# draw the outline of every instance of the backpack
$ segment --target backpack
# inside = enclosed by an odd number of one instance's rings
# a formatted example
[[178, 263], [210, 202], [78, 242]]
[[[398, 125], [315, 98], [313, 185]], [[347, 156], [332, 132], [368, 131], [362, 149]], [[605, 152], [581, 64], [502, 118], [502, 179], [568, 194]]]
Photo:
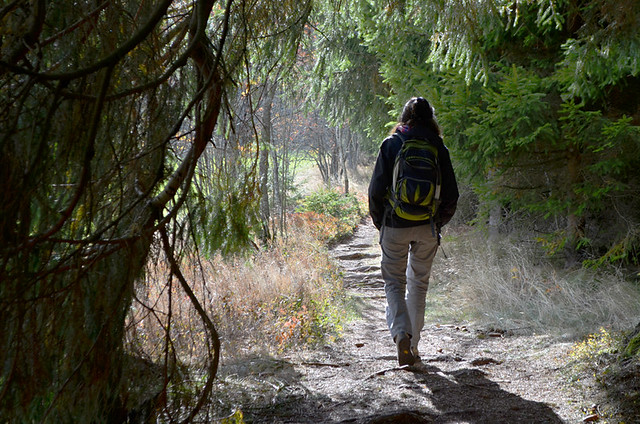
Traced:
[[398, 134], [403, 142], [402, 146], [396, 157], [393, 169], [393, 176], [389, 199], [393, 211], [398, 217], [412, 221], [425, 221], [434, 218], [437, 212], [440, 201], [441, 179], [437, 145], [427, 139], [407, 139], [402, 135]]

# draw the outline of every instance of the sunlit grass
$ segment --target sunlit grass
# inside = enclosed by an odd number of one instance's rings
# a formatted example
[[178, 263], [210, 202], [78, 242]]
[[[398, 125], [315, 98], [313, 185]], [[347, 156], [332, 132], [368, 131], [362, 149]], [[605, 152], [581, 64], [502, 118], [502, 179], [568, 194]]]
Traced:
[[[339, 312], [344, 301], [339, 274], [330, 260], [326, 247], [311, 235], [307, 228], [299, 228], [286, 240], [279, 240], [272, 248], [261, 251], [248, 258], [227, 258], [217, 255], [208, 260], [191, 258], [183, 261], [184, 273], [193, 290], [213, 320], [221, 337], [223, 359], [263, 351], [274, 353], [301, 343], [313, 343], [337, 336], [340, 332], [342, 316]], [[137, 311], [132, 316], [140, 348], [152, 358], [160, 358], [165, 352], [164, 336], [170, 321], [173, 349], [182, 362], [196, 363], [206, 352], [206, 334], [197, 314], [177, 283], [167, 284], [167, 271], [163, 265], [157, 263], [148, 273], [143, 299], [133, 308]]]
[[548, 260], [535, 244], [515, 243], [505, 239], [493, 244], [474, 232], [450, 234], [442, 243], [449, 260], [438, 254], [434, 267], [433, 299], [448, 299], [447, 306], [436, 307], [431, 316], [436, 319], [444, 319], [454, 317], [473, 321], [483, 326], [534, 333], [544, 333], [570, 337], [578, 337], [595, 332], [602, 327], [614, 329], [627, 329], [634, 326], [640, 319], [640, 292], [637, 286], [626, 280], [614, 269], [596, 271], [586, 269], [563, 271]]
[[304, 155], [297, 158], [292, 162], [293, 168], [291, 171], [295, 178], [295, 185], [302, 195], [311, 193], [323, 186], [322, 178], [319, 170], [315, 162], [309, 156]]

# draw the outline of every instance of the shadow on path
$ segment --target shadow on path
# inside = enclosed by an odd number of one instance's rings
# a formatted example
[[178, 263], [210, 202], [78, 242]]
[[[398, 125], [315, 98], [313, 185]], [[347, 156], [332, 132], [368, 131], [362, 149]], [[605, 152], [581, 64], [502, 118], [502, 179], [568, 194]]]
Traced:
[[[516, 394], [501, 389], [497, 383], [488, 379], [482, 370], [471, 368], [464, 368], [449, 372], [445, 372], [436, 367], [420, 364], [405, 370], [397, 369], [388, 371], [383, 375], [368, 379], [367, 386], [395, 385], [402, 398], [413, 398], [409, 405], [396, 404], [392, 402], [379, 404], [372, 397], [376, 395], [363, 387], [350, 391], [348, 396], [333, 397], [303, 385], [301, 376], [295, 369], [297, 364], [280, 361], [277, 375], [281, 385], [268, 403], [245, 409], [247, 422], [260, 423], [342, 423], [371, 424], [404, 423], [419, 424], [423, 423], [446, 424], [462, 423], [467, 424], [521, 424], [564, 423], [545, 403], [526, 400]], [[362, 409], [362, 405], [369, 403], [375, 408]]]
[[463, 368], [448, 372], [443, 372], [439, 368], [427, 365], [417, 364], [414, 372], [403, 377], [405, 387], [409, 388], [415, 395], [424, 399], [426, 405], [430, 405], [432, 409], [428, 414], [434, 423], [467, 423], [471, 424], [498, 423], [564, 423], [550, 407], [543, 403], [526, 400], [515, 394], [502, 390], [498, 384], [488, 379], [483, 371], [473, 368]]

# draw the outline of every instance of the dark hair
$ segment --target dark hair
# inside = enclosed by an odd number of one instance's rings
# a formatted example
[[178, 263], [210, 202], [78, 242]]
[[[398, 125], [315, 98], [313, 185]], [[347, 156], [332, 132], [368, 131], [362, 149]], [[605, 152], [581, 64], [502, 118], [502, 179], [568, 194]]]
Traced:
[[422, 97], [413, 97], [408, 100], [404, 107], [399, 120], [399, 126], [405, 125], [410, 127], [421, 126], [429, 128], [438, 135], [440, 135], [440, 130], [435, 117], [433, 108], [432, 107], [427, 100]]

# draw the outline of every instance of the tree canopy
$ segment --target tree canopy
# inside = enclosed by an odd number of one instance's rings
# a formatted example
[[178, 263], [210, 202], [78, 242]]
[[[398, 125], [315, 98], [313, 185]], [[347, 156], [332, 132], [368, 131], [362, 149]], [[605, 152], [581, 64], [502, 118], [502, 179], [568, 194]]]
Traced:
[[[192, 380], [195, 401], [187, 407], [177, 399], [171, 420], [191, 421], [206, 400], [219, 364], [220, 344], [216, 329], [182, 272], [181, 261], [187, 253], [231, 252], [256, 240], [256, 227], [265, 241], [286, 221], [292, 145], [311, 151], [329, 181], [342, 173], [348, 190], [347, 168], [356, 166], [355, 152], [374, 153], [407, 98], [424, 95], [433, 104], [459, 176], [480, 198], [474, 223], [501, 222], [500, 230], [524, 229], [552, 253], [564, 252], [568, 262], [595, 265], [609, 262], [638, 265], [640, 250], [640, 95], [640, 2], [609, 0], [302, 0], [246, 0], [49, 2], [13, 0], [0, 7], [0, 293], [0, 420], [55, 422], [124, 422], [131, 411], [126, 375], [133, 344], [129, 323], [137, 307], [156, 313], [141, 298], [146, 267], [153, 259], [165, 261], [168, 276], [164, 291], [171, 294], [174, 282], [192, 303], [203, 335], [198, 377]], [[162, 384], [165, 397], [170, 380], [180, 374], [169, 313], [158, 321], [166, 325], [158, 356], [163, 358]]]
[[23, 422], [125, 422], [129, 409], [125, 373], [125, 323], [148, 260], [162, 252], [172, 274], [193, 303], [206, 334], [204, 366], [208, 376], [191, 410], [175, 409], [185, 419], [191, 419], [207, 397], [217, 368], [220, 346], [216, 330], [179, 269], [179, 245], [189, 237], [190, 204], [198, 200], [192, 190], [198, 159], [230, 138], [231, 131], [216, 133], [217, 122], [231, 112], [229, 99], [248, 60], [248, 48], [255, 54], [256, 40], [296, 39], [309, 8], [309, 2], [213, 1], [179, 2], [165, 0], [150, 2], [109, 2], [63, 3], [12, 1], [0, 8], [1, 31], [0, 84], [0, 166], [2, 206], [0, 217], [0, 352], [0, 416]]
[[[640, 39], [640, 6], [637, 2], [595, 1], [407, 1], [384, 2], [368, 1], [338, 3], [326, 2], [326, 10], [333, 11], [325, 29], [329, 35], [332, 28], [352, 28], [353, 45], [370, 55], [385, 86], [375, 94], [384, 98], [393, 120], [408, 97], [420, 95], [433, 102], [448, 146], [452, 149], [460, 176], [465, 176], [483, 200], [484, 211], [522, 219], [517, 223], [544, 234], [541, 238], [551, 252], [564, 251], [570, 261], [584, 259], [638, 262], [637, 218], [633, 213], [638, 190], [639, 106], [640, 71], [637, 58]], [[321, 49], [319, 63], [329, 60], [333, 67], [324, 65], [327, 71], [337, 75], [336, 66], [343, 66], [342, 73], [359, 69], [344, 60], [357, 49], [343, 49], [344, 55], [334, 60]], [[366, 103], [346, 101], [342, 120], [357, 119]], [[348, 88], [339, 86], [345, 100], [361, 92], [361, 85], [352, 82]], [[374, 106], [371, 116], [380, 117]]]

